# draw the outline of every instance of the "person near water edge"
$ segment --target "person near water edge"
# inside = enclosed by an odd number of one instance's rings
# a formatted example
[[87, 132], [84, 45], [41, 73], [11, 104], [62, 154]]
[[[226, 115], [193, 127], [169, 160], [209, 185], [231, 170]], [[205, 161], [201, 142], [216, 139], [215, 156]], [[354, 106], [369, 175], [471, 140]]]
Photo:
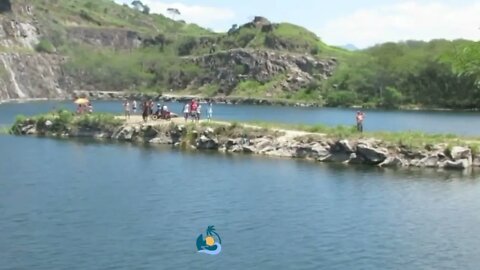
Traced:
[[212, 102], [209, 102], [209, 106], [207, 112], [207, 116], [209, 123], [212, 119], [213, 115], [213, 109]]
[[363, 112], [359, 111], [357, 111], [356, 118], [357, 127], [357, 131], [362, 132], [363, 132], [363, 123], [365, 116], [365, 114]]

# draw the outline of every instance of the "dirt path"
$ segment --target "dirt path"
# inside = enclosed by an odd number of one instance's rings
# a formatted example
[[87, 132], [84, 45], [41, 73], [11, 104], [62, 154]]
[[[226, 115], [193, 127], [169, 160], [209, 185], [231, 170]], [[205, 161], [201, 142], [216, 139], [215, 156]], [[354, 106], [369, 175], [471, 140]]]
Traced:
[[[306, 132], [306, 131], [293, 130], [277, 128], [271, 128], [271, 130], [283, 133], [282, 138], [286, 139], [310, 135], [325, 136], [325, 134], [319, 133]], [[191, 120], [186, 121], [181, 116], [177, 118], [173, 118], [169, 121], [163, 120], [153, 120], [149, 119], [146, 123], [148, 125], [168, 125], [173, 122], [173, 123], [181, 125], [182, 124], [188, 124], [192, 123]], [[128, 119], [126, 120], [126, 124], [144, 124], [144, 122], [141, 115], [133, 115]], [[261, 129], [263, 127], [250, 124], [240, 123], [239, 124], [247, 128], [257, 129]], [[211, 123], [215, 124], [224, 125], [230, 125], [232, 122], [224, 121], [212, 121]], [[125, 120], [125, 116], [115, 116], [119, 119]], [[208, 122], [206, 120], [201, 120], [200, 123]]]

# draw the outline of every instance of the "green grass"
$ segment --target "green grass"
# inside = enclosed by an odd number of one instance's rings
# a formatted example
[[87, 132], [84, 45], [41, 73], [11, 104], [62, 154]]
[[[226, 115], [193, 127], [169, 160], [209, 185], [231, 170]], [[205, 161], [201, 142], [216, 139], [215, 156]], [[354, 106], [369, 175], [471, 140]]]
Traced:
[[321, 134], [334, 138], [341, 138], [357, 140], [359, 139], [372, 138], [378, 139], [389, 143], [408, 146], [411, 147], [421, 147], [427, 145], [441, 144], [442, 143], [453, 145], [461, 145], [475, 147], [475, 148], [480, 146], [480, 137], [469, 137], [459, 136], [452, 134], [432, 134], [412, 131], [396, 132], [370, 132], [358, 133], [354, 125], [350, 126], [328, 126], [319, 124], [315, 125], [297, 124], [290, 124], [276, 123], [257, 121], [244, 122], [247, 124], [269, 129], [276, 129], [295, 130]]
[[[115, 118], [114, 114], [100, 113], [85, 114], [79, 116], [67, 110], [60, 110], [56, 111], [29, 117], [21, 115], [17, 116], [14, 123], [10, 129], [10, 133], [16, 134], [20, 133], [19, 127], [23, 126], [27, 122], [30, 124], [35, 125], [38, 132], [43, 133], [61, 133], [70, 129], [74, 129], [105, 130], [111, 130], [116, 127], [120, 126], [123, 122], [122, 120]], [[53, 123], [49, 128], [46, 124], [47, 120]]]

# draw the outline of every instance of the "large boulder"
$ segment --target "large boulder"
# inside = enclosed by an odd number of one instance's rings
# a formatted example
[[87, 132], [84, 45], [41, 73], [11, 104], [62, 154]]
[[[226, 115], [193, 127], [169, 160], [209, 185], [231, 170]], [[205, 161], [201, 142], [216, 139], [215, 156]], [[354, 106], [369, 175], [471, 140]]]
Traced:
[[439, 166], [439, 164], [438, 164], [440, 160], [439, 156], [435, 154], [436, 155], [430, 155], [420, 160], [417, 165], [420, 167], [435, 168]]
[[265, 138], [257, 138], [259, 139], [254, 139], [249, 142], [254, 145], [256, 149], [257, 149], [260, 151], [264, 150], [263, 149], [272, 147], [273, 143], [271, 139]]
[[336, 163], [341, 162], [348, 162], [351, 158], [351, 154], [353, 153], [339, 152], [332, 152], [328, 154], [328, 155], [320, 157], [317, 160], [321, 162], [332, 162]]
[[213, 138], [208, 137], [204, 135], [201, 135], [196, 141], [196, 148], [199, 149], [218, 149], [219, 145], [217, 140]]
[[315, 144], [305, 145], [300, 145], [296, 147], [292, 148], [295, 149], [294, 157], [299, 158], [309, 158], [316, 159], [328, 156], [330, 153], [327, 149], [320, 144], [318, 143], [313, 143]]
[[376, 148], [366, 144], [358, 144], [356, 154], [359, 156], [363, 157], [367, 163], [374, 164], [379, 164], [383, 162], [387, 157], [388, 156], [388, 152], [386, 149], [382, 148]]
[[173, 144], [176, 142], [171, 138], [173, 137], [166, 135], [168, 134], [163, 133], [159, 133], [156, 137], [149, 140], [149, 143], [154, 144]]
[[397, 156], [389, 156], [381, 163], [377, 166], [384, 167], [400, 167], [407, 166], [407, 162]]
[[131, 126], [122, 126], [114, 133], [113, 138], [113, 139], [120, 140], [131, 141], [133, 138], [135, 134], [135, 128]]
[[472, 156], [471, 149], [470, 149], [466, 147], [455, 146], [451, 148], [450, 154], [453, 160], [468, 159], [470, 159], [471, 161]]
[[440, 166], [446, 169], [466, 169], [471, 167], [472, 165], [471, 161], [467, 159], [458, 159], [460, 160], [453, 161], [449, 160], [445, 161]]

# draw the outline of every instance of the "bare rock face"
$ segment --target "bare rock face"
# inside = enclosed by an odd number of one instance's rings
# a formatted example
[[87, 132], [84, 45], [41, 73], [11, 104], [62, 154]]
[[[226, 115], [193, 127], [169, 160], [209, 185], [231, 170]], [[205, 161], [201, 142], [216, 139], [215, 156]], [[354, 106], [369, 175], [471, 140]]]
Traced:
[[75, 27], [70, 27], [67, 31], [69, 38], [77, 41], [95, 46], [112, 48], [119, 49], [132, 49], [140, 47], [142, 43], [141, 39], [138, 33], [128, 30], [116, 28], [107, 28]]
[[72, 84], [62, 76], [62, 71], [60, 64], [64, 61], [63, 57], [53, 55], [35, 54], [1, 53], [0, 56], [0, 100], [11, 99], [42, 98], [64, 98], [68, 96], [66, 89], [70, 88]]
[[190, 61], [208, 71], [206, 77], [198, 78], [186, 84], [181, 74], [176, 79], [178, 88], [185, 88], [188, 86], [200, 86], [204, 84], [211, 83], [219, 84], [224, 88], [224, 92], [228, 94], [239, 83], [244, 80], [249, 79], [265, 83], [275, 80], [275, 84], [273, 84], [271, 91], [294, 91], [306, 86], [315, 81], [315, 78], [321, 78], [326, 79], [331, 76], [336, 65], [330, 61], [324, 60], [319, 60], [311, 56], [298, 54], [284, 53], [276, 51], [241, 49], [235, 49], [197, 57], [185, 57], [185, 61]]

